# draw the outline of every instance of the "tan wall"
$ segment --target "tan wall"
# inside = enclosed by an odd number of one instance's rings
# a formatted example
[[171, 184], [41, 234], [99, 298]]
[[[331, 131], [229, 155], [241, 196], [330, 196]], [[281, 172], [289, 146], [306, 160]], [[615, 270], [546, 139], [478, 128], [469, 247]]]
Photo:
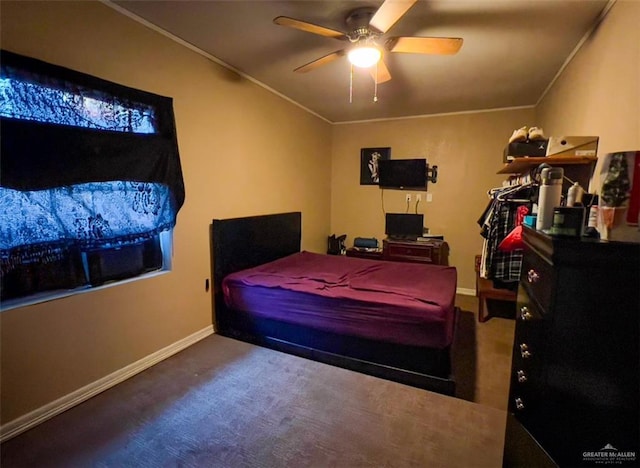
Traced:
[[187, 200], [179, 214], [175, 237], [174, 270], [168, 274], [54, 301], [0, 313], [2, 382], [1, 421], [6, 423], [105, 376], [212, 324], [211, 298], [204, 288], [205, 279], [210, 277], [209, 226], [212, 218], [301, 210], [303, 214], [303, 247], [311, 251], [325, 252], [330, 220], [330, 160], [326, 154], [331, 136], [330, 125], [248, 81], [100, 3], [86, 2], [2, 2], [1, 47], [133, 87], [173, 98]]
[[[600, 137], [598, 152], [599, 156], [612, 152], [640, 149], [640, 27], [640, 2], [633, 0], [618, 0], [600, 25], [584, 44], [536, 109], [538, 121], [544, 128], [547, 135], [594, 135]], [[600, 185], [596, 182], [592, 186], [594, 190]]]
[[[381, 199], [382, 191], [384, 195], [384, 211], [389, 212], [406, 212], [405, 191], [381, 190], [376, 186], [360, 185], [360, 149], [370, 147], [391, 147], [391, 159], [427, 158], [429, 165], [438, 165], [438, 183], [429, 184], [428, 190], [433, 196], [433, 202], [425, 203], [425, 192], [410, 192], [415, 200], [415, 193], [422, 193], [423, 199], [417, 212], [424, 213], [426, 225], [432, 234], [443, 234], [450, 247], [450, 264], [458, 268], [458, 288], [475, 289], [474, 256], [482, 251], [482, 242], [477, 221], [488, 202], [487, 189], [500, 185], [506, 176], [495, 174], [503, 165], [503, 149], [513, 130], [524, 125], [533, 125], [534, 108], [526, 108], [491, 112], [474, 113], [341, 125], [334, 126], [333, 137], [331, 222], [332, 233], [348, 235], [347, 244], [351, 246], [355, 237], [376, 237], [381, 241], [384, 237], [384, 214]], [[411, 202], [410, 212], [415, 212], [415, 202]]]

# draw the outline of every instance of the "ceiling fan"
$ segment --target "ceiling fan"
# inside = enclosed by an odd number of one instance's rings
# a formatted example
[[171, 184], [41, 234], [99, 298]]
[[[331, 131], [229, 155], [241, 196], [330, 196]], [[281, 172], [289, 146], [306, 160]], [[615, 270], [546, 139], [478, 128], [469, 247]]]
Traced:
[[451, 55], [457, 53], [463, 44], [463, 38], [427, 37], [388, 37], [381, 45], [382, 37], [413, 5], [418, 0], [385, 0], [377, 10], [365, 7], [356, 9], [347, 15], [345, 22], [349, 32], [343, 32], [285, 16], [278, 16], [272, 21], [276, 24], [344, 41], [349, 41], [351, 45], [321, 57], [295, 69], [294, 72], [305, 73], [331, 62], [347, 54], [352, 65], [364, 68], [369, 68], [371, 74], [376, 83], [383, 83], [391, 79], [391, 75], [384, 61], [383, 52]]

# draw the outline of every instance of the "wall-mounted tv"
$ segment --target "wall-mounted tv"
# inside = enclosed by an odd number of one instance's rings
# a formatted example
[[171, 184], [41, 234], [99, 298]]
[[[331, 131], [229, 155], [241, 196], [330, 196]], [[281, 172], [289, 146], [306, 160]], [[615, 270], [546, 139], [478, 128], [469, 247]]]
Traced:
[[392, 159], [388, 160], [378, 160], [379, 182], [380, 188], [414, 190], [427, 190], [427, 170], [428, 168], [426, 159]]
[[424, 214], [393, 213], [385, 213], [385, 233], [389, 238], [415, 239], [423, 235]]

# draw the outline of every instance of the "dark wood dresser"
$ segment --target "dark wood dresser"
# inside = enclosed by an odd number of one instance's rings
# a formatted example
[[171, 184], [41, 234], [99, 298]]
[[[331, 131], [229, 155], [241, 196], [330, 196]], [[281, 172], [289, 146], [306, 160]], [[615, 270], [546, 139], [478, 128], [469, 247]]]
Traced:
[[350, 248], [346, 250], [346, 255], [351, 257], [366, 258], [377, 260], [418, 263], [426, 263], [440, 265], [448, 265], [448, 260], [449, 250], [448, 245], [445, 241], [438, 239], [432, 239], [425, 241], [418, 241], [404, 240], [400, 241], [385, 239], [383, 242], [383, 248], [376, 250], [369, 250]]
[[503, 464], [507, 466], [593, 466], [606, 461], [621, 466], [638, 466], [640, 462], [640, 404], [639, 364], [640, 294], [640, 244], [554, 238], [525, 227], [522, 235], [526, 245], [517, 300], [517, 313]]
[[422, 263], [430, 263], [438, 265], [448, 265], [448, 252], [449, 254], [448, 244], [442, 240], [432, 239], [425, 241], [393, 240], [385, 239], [383, 242], [383, 259], [392, 261]]

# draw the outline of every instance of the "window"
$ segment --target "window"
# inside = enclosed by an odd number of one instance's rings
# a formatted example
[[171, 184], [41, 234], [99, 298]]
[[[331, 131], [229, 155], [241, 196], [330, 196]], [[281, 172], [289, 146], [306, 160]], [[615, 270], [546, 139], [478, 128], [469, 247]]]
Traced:
[[98, 286], [109, 282], [131, 278], [153, 271], [169, 268], [172, 229], [184, 200], [184, 187], [180, 165], [171, 99], [126, 87], [81, 73], [8, 52], [2, 50], [0, 81], [1, 166], [0, 189], [0, 265], [2, 276], [2, 309]]

